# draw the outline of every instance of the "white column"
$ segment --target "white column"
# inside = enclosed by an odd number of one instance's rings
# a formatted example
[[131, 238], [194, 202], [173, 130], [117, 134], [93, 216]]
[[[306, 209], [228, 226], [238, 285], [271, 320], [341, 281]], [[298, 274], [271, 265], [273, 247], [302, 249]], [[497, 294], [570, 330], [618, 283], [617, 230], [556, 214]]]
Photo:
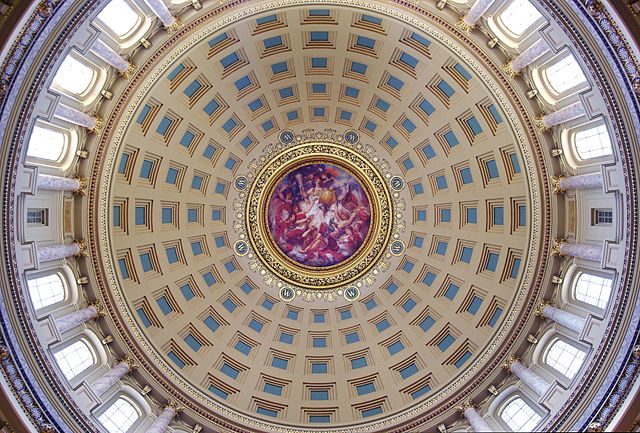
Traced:
[[589, 245], [570, 243], [560, 239], [554, 239], [552, 247], [552, 255], [561, 256], [569, 256], [599, 262], [602, 260], [602, 247], [598, 247]]
[[83, 309], [76, 311], [60, 318], [55, 320], [58, 330], [61, 334], [79, 325], [97, 317], [98, 315], [98, 310], [96, 306], [91, 305]]
[[514, 73], [519, 73], [520, 71], [550, 50], [550, 47], [544, 39], [539, 39], [509, 63], [511, 68]]
[[37, 177], [37, 186], [38, 190], [46, 190], [69, 191], [78, 191], [81, 187], [81, 183], [79, 179], [66, 178], [62, 177], [43, 174], [39, 173]]
[[602, 188], [603, 184], [602, 173], [592, 173], [590, 174], [586, 174], [567, 177], [563, 177], [559, 178], [559, 182], [558, 186], [563, 190], [578, 189], [583, 189]]
[[176, 414], [175, 409], [169, 406], [166, 406], [152, 425], [147, 429], [146, 433], [164, 433], [166, 429], [174, 418]]
[[580, 101], [561, 109], [557, 111], [546, 115], [541, 118], [541, 125], [544, 129], [548, 129], [552, 127], [576, 118], [581, 116], [585, 114], [585, 110], [582, 103]]
[[160, 19], [165, 27], [169, 27], [173, 25], [176, 21], [175, 17], [171, 13], [164, 2], [161, 0], [144, 0], [151, 9], [156, 16]]
[[527, 385], [532, 389], [541, 397], [548, 389], [550, 385], [543, 379], [521, 363], [514, 359], [509, 368], [509, 370]]
[[55, 245], [41, 247], [37, 247], [37, 254], [38, 262], [42, 262], [65, 258], [79, 255], [82, 250], [82, 245], [78, 243], [73, 243], [69, 244]]
[[100, 58], [110, 65], [115, 68], [121, 73], [125, 73], [129, 69], [130, 65], [125, 59], [114, 50], [103, 42], [103, 40], [97, 39], [91, 48], [92, 53], [93, 52]]
[[474, 407], [469, 407], [464, 410], [464, 415], [467, 420], [472, 427], [475, 432], [492, 432], [493, 430], [483, 418], [477, 411]]
[[90, 130], [95, 129], [99, 121], [94, 117], [90, 116], [89, 115], [78, 110], [67, 106], [63, 104], [58, 104], [55, 113], [56, 117], [60, 118], [74, 124], [81, 126]]
[[496, 0], [476, 0], [468, 12], [463, 19], [465, 24], [470, 27], [474, 26], [477, 22], [493, 3]]
[[131, 372], [131, 362], [128, 360], [123, 360], [97, 380], [91, 385], [92, 388], [97, 395], [101, 395], [110, 388], [123, 377], [127, 374]]
[[[549, 305], [541, 305], [542, 310], [541, 315], [546, 318], [566, 327], [578, 333], [581, 333], [585, 324], [585, 319], [568, 312]], [[538, 313], [540, 316], [540, 307]]]

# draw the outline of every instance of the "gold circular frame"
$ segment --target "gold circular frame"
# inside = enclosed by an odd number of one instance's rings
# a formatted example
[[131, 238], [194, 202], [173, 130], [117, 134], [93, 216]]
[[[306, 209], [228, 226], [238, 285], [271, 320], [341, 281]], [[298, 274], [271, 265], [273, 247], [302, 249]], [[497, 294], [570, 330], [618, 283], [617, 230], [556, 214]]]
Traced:
[[[371, 269], [384, 253], [392, 232], [393, 205], [390, 193], [383, 177], [371, 162], [355, 151], [340, 144], [323, 142], [312, 142], [293, 146], [276, 155], [258, 172], [248, 194], [245, 216], [249, 241], [257, 256], [268, 269], [284, 281], [299, 287], [318, 290], [336, 288], [354, 281]], [[267, 211], [272, 192], [283, 177], [292, 171], [306, 164], [330, 164], [340, 168], [352, 175], [359, 181], [368, 197], [371, 210], [371, 217], [369, 233], [360, 247], [352, 256], [340, 263], [325, 267], [311, 267], [296, 262], [283, 253], [273, 240], [269, 228]]]

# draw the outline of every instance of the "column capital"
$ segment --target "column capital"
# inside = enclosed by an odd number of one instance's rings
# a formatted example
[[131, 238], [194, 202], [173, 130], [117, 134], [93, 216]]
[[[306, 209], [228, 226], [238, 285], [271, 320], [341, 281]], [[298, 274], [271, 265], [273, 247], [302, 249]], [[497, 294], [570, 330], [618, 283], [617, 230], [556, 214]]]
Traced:
[[564, 255], [561, 251], [561, 246], [567, 242], [565, 239], [561, 238], [554, 238], [552, 242], [551, 249], [551, 256], [564, 257]]
[[117, 365], [121, 363], [124, 363], [128, 365], [129, 369], [129, 374], [134, 370], [138, 368], [138, 367], [135, 363], [135, 362], [131, 356], [127, 354], [123, 357], [115, 361], [115, 365]]
[[118, 71], [119, 75], [126, 79], [127, 80], [129, 80], [137, 68], [137, 65], [134, 64], [129, 61], [127, 61], [128, 66], [127, 68], [124, 72]]
[[102, 306], [99, 302], [92, 302], [87, 305], [87, 309], [88, 308], [90, 307], [95, 309], [96, 311], [96, 317], [104, 317], [106, 314], [106, 312]]
[[555, 176], [552, 176], [552, 182], [553, 194], [563, 194], [567, 191], [561, 187], [561, 181], [566, 177], [562, 175], [556, 175], [558, 176], [553, 175]]
[[103, 118], [96, 116], [92, 116], [92, 117], [95, 121], [96, 122], [94, 127], [87, 130], [89, 131], [89, 132], [97, 135], [101, 133], [104, 126], [104, 124], [105, 120]]
[[512, 67], [512, 59], [510, 59], [507, 63], [502, 65], [501, 67], [510, 77], [511, 78], [515, 78], [515, 77], [520, 75], [522, 71], [515, 71]]
[[465, 416], [465, 411], [470, 408], [476, 410], [477, 406], [473, 404], [472, 400], [470, 398], [465, 401], [459, 406], [457, 407], [457, 411], [459, 412], [461, 416]]
[[503, 369], [507, 370], [508, 373], [511, 374], [511, 367], [514, 363], [522, 361], [517, 357], [512, 354], [510, 354], [508, 358], [505, 360], [501, 366]]
[[74, 178], [79, 184], [79, 188], [74, 191], [73, 192], [74, 195], [86, 195], [86, 191], [88, 184], [88, 179], [85, 177], [76, 177]]
[[170, 399], [160, 408], [163, 410], [170, 409], [174, 411], [174, 415], [173, 418], [177, 418], [178, 416], [185, 408], [177, 403]]
[[632, 355], [637, 358], [640, 358], [640, 343], [639, 345], [635, 345], [632, 349]]
[[79, 240], [75, 240], [71, 243], [78, 245], [79, 251], [74, 257], [78, 258], [81, 257], [85, 257], [88, 255], [88, 251], [86, 241], [83, 239]]
[[174, 21], [171, 25], [167, 26], [163, 26], [169, 35], [173, 34], [176, 31], [183, 26], [183, 24], [179, 18], [180, 17], [174, 17]]
[[551, 302], [546, 300], [542, 300], [538, 305], [536, 308], [535, 313], [534, 311], [535, 316], [542, 317], [544, 317], [544, 311], [545, 307], [550, 306], [553, 304]]
[[465, 22], [465, 16], [461, 16], [459, 20], [456, 24], [457, 26], [468, 34], [469, 34], [475, 29], [475, 25], [470, 25]]
[[534, 117], [534, 123], [538, 130], [542, 133], [549, 131], [551, 128], [545, 125], [544, 122], [544, 117], [548, 114], [543, 112], [539, 115]]

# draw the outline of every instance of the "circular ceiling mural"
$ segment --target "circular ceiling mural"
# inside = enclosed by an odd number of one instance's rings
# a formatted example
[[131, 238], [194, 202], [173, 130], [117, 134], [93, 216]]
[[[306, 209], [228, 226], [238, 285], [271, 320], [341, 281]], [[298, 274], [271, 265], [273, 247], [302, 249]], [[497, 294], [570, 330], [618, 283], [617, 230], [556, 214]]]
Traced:
[[456, 401], [511, 338], [513, 326], [538, 283], [544, 233], [538, 213], [541, 188], [535, 184], [538, 152], [535, 135], [526, 135], [507, 79], [497, 67], [480, 66], [473, 44], [465, 46], [448, 35], [459, 30], [375, 4], [361, 10], [345, 4], [309, 5], [293, 2], [286, 6], [249, 6], [241, 13], [211, 20], [194, 32], [188, 25], [160, 50], [164, 54], [142, 65], [124, 90], [122, 116], [109, 120], [102, 141], [108, 164], [95, 186], [103, 204], [96, 233], [106, 252], [97, 266], [106, 268], [105, 296], [143, 368], [158, 376], [183, 404], [214, 418], [220, 414], [243, 424], [255, 422], [268, 431], [273, 422], [304, 428], [312, 419], [330, 424], [335, 432], [361, 422], [394, 423], [408, 414], [428, 416], [435, 402]]

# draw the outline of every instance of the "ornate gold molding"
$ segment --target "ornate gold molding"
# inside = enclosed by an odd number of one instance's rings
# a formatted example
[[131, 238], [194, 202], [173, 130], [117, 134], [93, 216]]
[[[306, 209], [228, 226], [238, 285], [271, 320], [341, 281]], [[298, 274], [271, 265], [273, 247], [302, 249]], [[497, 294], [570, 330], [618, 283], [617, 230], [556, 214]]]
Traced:
[[79, 188], [74, 191], [73, 192], [74, 195], [86, 195], [88, 180], [86, 177], [75, 177], [74, 179], [78, 181], [79, 183]]
[[464, 21], [465, 16], [461, 16], [460, 20], [456, 23], [457, 26], [469, 34], [475, 29], [475, 25], [469, 25]]
[[128, 69], [123, 72], [118, 72], [120, 76], [121, 76], [127, 80], [129, 80], [137, 68], [137, 66], [131, 62], [127, 62], [128, 64]]
[[563, 194], [567, 191], [561, 187], [561, 182], [565, 177], [561, 175], [555, 175], [551, 177], [552, 183], [553, 194]]
[[549, 131], [551, 128], [545, 125], [543, 120], [547, 113], [543, 113], [539, 115], [534, 117], [534, 123], [536, 127], [539, 131], [543, 133]]
[[515, 71], [512, 67], [512, 62], [510, 59], [507, 63], [502, 65], [501, 67], [511, 78], [515, 78], [521, 74], [521, 71]]
[[558, 257], [564, 257], [564, 255], [561, 251], [561, 246], [568, 242], [564, 239], [560, 238], [554, 238], [552, 242], [551, 249], [551, 256], [553, 257], [557, 256]]
[[104, 119], [96, 116], [93, 116], [96, 122], [95, 126], [93, 128], [89, 128], [88, 130], [89, 132], [97, 135], [101, 133], [103, 129], [104, 125]]
[[174, 16], [175, 20], [172, 24], [168, 26], [164, 26], [165, 29], [169, 35], [173, 34], [176, 31], [182, 27], [183, 25], [179, 17], [175, 17]]
[[73, 243], [79, 246], [79, 253], [74, 256], [77, 258], [82, 257], [86, 257], [88, 254], [87, 244], [85, 240], [81, 239], [82, 240], [74, 240]]
[[508, 358], [505, 360], [501, 366], [504, 369], [510, 374], [512, 374], [511, 370], [511, 366], [516, 362], [520, 362], [519, 358], [512, 354], [510, 354]]
[[460, 413], [460, 415], [464, 417], [465, 411], [470, 408], [475, 409], [477, 409], [477, 406], [472, 402], [471, 398], [470, 398], [465, 401], [459, 406], [455, 409]]
[[544, 308], [552, 305], [550, 301], [542, 300], [538, 305], [534, 313], [535, 316], [540, 317], [544, 317]]

